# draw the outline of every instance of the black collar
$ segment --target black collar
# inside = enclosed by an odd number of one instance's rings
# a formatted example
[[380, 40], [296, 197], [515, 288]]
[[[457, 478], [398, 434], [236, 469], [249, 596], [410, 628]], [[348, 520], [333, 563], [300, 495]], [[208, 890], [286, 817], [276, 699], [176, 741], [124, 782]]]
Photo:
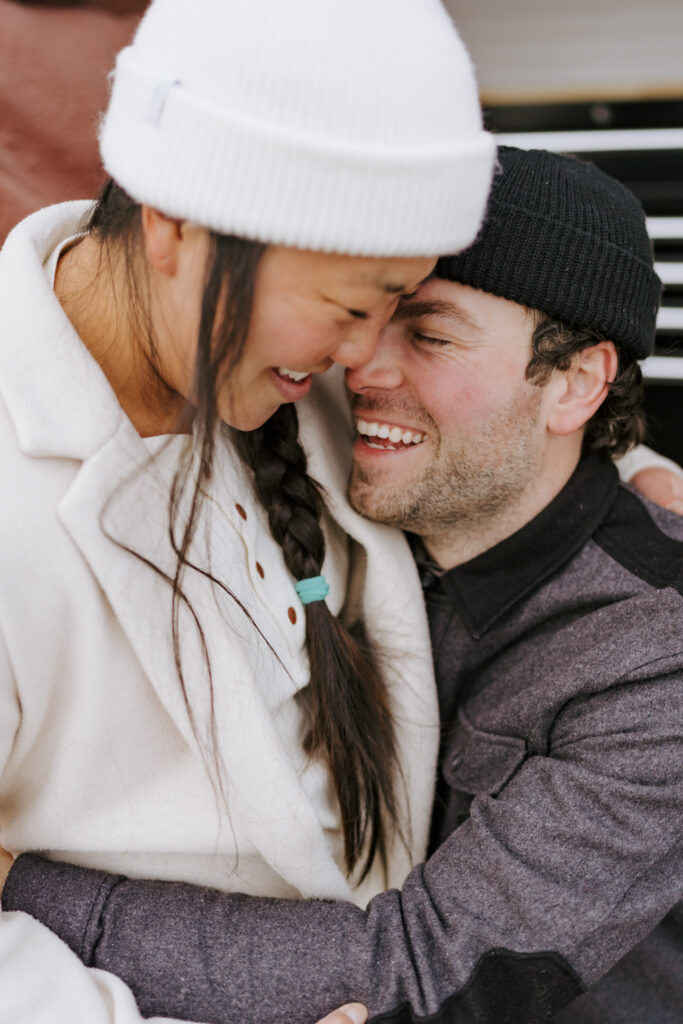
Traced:
[[413, 546], [425, 591], [431, 587], [445, 594], [456, 607], [463, 622], [473, 637], [479, 638], [507, 611], [536, 589], [585, 545], [605, 517], [615, 499], [619, 483], [617, 471], [609, 458], [595, 454], [583, 458], [565, 487], [536, 517], [512, 535], [468, 562], [446, 571], [440, 570], [430, 562], [418, 540]]

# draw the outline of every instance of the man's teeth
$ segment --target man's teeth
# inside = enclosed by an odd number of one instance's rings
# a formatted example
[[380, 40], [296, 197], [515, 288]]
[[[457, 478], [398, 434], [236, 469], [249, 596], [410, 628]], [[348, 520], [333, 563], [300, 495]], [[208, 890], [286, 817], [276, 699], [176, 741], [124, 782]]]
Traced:
[[[362, 419], [356, 419], [356, 431], [368, 438], [376, 437], [387, 440], [395, 444], [401, 442], [405, 445], [416, 445], [422, 443], [428, 436], [419, 432], [415, 432], [396, 426], [392, 427], [385, 423], [369, 422]], [[387, 446], [370, 445], [374, 447], [389, 447]]]
[[284, 377], [296, 382], [300, 382], [309, 376], [309, 372], [302, 372], [290, 370], [281, 366], [277, 371], [280, 376]]

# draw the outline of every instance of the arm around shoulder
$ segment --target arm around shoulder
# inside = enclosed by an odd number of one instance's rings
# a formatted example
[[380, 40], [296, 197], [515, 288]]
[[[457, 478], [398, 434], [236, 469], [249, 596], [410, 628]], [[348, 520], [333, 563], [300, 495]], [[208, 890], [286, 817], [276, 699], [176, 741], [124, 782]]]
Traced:
[[[378, 895], [364, 911], [346, 902], [262, 900], [171, 883], [108, 880], [72, 867], [82, 916], [90, 906], [98, 923], [85, 954], [87, 961], [120, 974], [136, 992], [143, 1012], [198, 1016], [225, 1022], [247, 1018], [254, 1005], [273, 1022], [312, 1021], [340, 1003], [358, 999], [368, 1005], [371, 1016], [410, 1021], [426, 1016], [444, 1020], [470, 1013], [491, 1024], [513, 1010], [528, 1022], [545, 1021], [591, 985], [655, 926], [678, 898], [675, 880], [676, 822], [680, 820], [683, 761], [671, 722], [683, 695], [681, 669], [660, 664], [569, 701], [556, 715], [547, 753], [529, 755], [499, 793], [474, 795], [469, 817], [426, 863], [413, 870], [401, 890]], [[24, 904], [28, 873], [35, 872], [43, 917], [62, 930], [70, 909], [65, 905], [62, 869], [23, 858], [18, 860], [15, 893]]]

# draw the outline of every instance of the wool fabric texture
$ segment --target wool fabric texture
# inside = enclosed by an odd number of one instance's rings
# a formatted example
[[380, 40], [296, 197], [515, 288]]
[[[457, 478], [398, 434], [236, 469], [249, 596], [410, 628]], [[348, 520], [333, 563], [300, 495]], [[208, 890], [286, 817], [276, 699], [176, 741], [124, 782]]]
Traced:
[[652, 352], [662, 284], [653, 267], [652, 248], [640, 203], [627, 188], [588, 162], [545, 151], [525, 151], [512, 147], [498, 147], [500, 169], [493, 182], [484, 224], [474, 244], [463, 253], [441, 259], [436, 269], [439, 276], [466, 284], [540, 311], [571, 326], [600, 331], [626, 354], [642, 359]]
[[439, 0], [204, 0], [153, 0], [131, 44], [118, 55], [109, 106], [101, 125], [100, 144], [105, 170], [136, 200], [220, 232], [302, 248], [367, 256], [414, 256], [456, 251], [472, 242], [483, 216], [495, 155], [494, 138], [483, 130], [475, 80], [470, 58]]

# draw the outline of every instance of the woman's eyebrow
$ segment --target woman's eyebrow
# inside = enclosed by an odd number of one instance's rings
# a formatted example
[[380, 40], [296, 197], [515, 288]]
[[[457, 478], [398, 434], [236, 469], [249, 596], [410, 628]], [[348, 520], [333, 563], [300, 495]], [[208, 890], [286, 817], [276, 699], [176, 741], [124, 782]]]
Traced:
[[392, 281], [381, 282], [377, 282], [374, 277], [364, 274], [355, 282], [361, 287], [367, 287], [378, 288], [388, 294], [393, 295], [399, 295], [408, 298], [415, 294], [420, 287], [434, 275], [432, 271], [407, 294], [405, 284]]
[[442, 316], [452, 320], [459, 326], [463, 326], [476, 333], [482, 333], [482, 328], [474, 321], [458, 306], [448, 301], [435, 299], [430, 301], [404, 301], [399, 304], [392, 318], [394, 322], [400, 322], [410, 319], [416, 319], [432, 315]]

